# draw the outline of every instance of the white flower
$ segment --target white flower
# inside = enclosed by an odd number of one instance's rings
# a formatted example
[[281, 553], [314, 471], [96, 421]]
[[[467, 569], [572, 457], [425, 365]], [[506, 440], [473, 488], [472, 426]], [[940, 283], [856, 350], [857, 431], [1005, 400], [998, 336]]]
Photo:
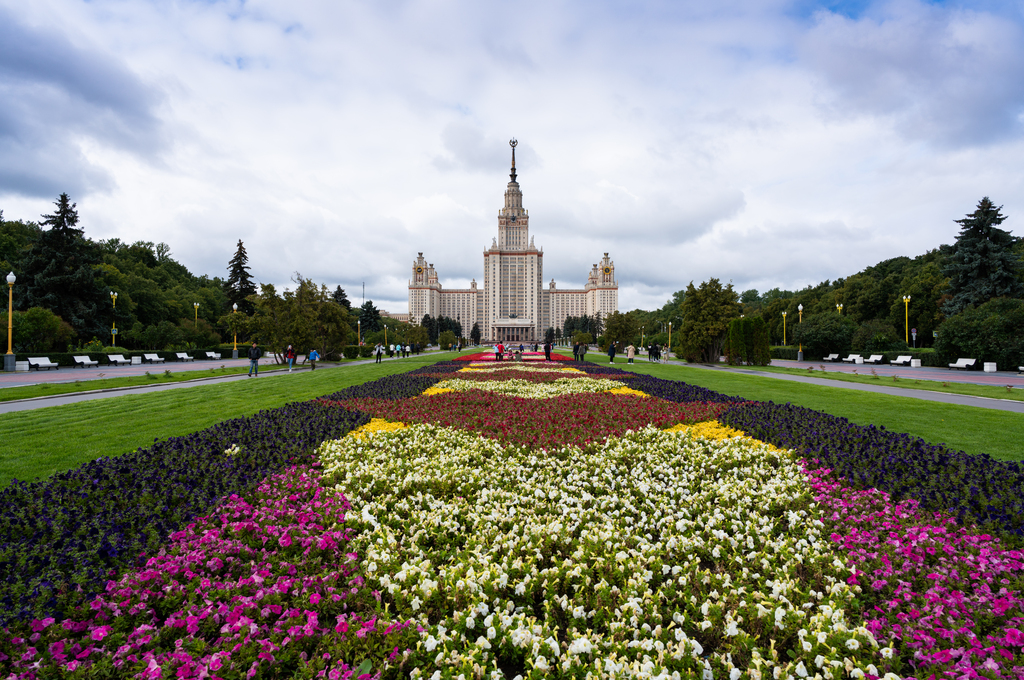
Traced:
[[809, 676], [806, 668], [803, 663], [803, 661], [799, 661], [795, 669], [796, 674], [801, 678], [805, 678]]
[[850, 638], [845, 643], [847, 648], [851, 650], [855, 650], [859, 648], [860, 644], [858, 640], [854, 638]]
[[491, 645], [489, 641], [483, 636], [479, 636], [475, 644], [483, 649], [490, 649]]
[[475, 617], [469, 615], [466, 619], [466, 625], [468, 629], [473, 629], [475, 626], [476, 620], [475, 622]]
[[534, 667], [542, 672], [547, 671], [550, 667], [545, 657], [543, 656], [538, 656], [534, 662]]
[[730, 680], [738, 680], [742, 676], [742, 672], [737, 668], [733, 668], [730, 673]]

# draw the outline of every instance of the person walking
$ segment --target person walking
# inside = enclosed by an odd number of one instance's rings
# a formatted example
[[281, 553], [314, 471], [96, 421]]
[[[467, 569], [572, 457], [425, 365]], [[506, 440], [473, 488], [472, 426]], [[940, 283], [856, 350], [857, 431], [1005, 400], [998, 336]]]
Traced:
[[258, 378], [258, 361], [262, 354], [255, 341], [254, 341], [248, 352], [248, 356], [250, 363], [248, 377], [252, 377], [254, 373]]
[[544, 353], [546, 361], [551, 361], [551, 356], [552, 346], [550, 342], [546, 342], [544, 345]]
[[381, 363], [382, 358], [383, 354], [383, 348], [382, 344], [378, 342], [374, 348], [373, 352], [375, 356], [375, 363]]
[[580, 344], [577, 342], [573, 342], [573, 361], [579, 361]]
[[589, 346], [585, 343], [580, 343], [580, 354], [579, 361], [585, 361], [585, 357]]
[[614, 342], [610, 342], [609, 347], [608, 353], [610, 360], [610, 364], [614, 364], [614, 359], [616, 352], [616, 346]]
[[626, 347], [626, 355], [628, 364], [633, 364], [636, 350], [634, 346], [631, 344]]
[[311, 349], [309, 356], [309, 361], [311, 365], [311, 371], [316, 369], [316, 361], [320, 360], [320, 356], [316, 349]]
[[288, 345], [283, 357], [287, 360], [288, 366], [288, 372], [292, 372], [294, 363], [296, 356], [295, 352], [292, 345]]
[[500, 346], [499, 344], [495, 344], [493, 348], [495, 362], [501, 362]]

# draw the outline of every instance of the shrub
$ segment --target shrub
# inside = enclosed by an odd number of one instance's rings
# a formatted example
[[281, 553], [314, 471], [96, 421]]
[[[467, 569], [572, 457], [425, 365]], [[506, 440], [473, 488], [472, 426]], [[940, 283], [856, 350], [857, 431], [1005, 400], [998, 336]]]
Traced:
[[769, 365], [771, 358], [768, 339], [768, 328], [763, 319], [759, 317], [743, 317], [730, 321], [725, 348], [727, 360], [730, 364], [737, 365], [743, 363], [750, 365]]
[[886, 320], [874, 319], [862, 323], [852, 336], [852, 350], [870, 353], [897, 352], [905, 351], [909, 347], [904, 339], [904, 333], [896, 330], [894, 326]]
[[343, 354], [345, 359], [353, 360], [358, 358], [360, 350], [359, 345], [350, 345], [343, 348]]
[[365, 344], [359, 347], [359, 357], [364, 358], [368, 358], [372, 356], [373, 346], [369, 344]]

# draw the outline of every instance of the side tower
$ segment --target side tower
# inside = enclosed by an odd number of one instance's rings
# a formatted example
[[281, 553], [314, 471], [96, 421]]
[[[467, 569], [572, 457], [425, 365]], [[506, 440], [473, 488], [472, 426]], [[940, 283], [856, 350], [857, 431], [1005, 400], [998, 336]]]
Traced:
[[432, 317], [438, 316], [441, 308], [440, 300], [441, 294], [441, 287], [435, 270], [432, 264], [428, 264], [421, 251], [412, 266], [412, 277], [409, 282], [409, 308], [410, 322], [416, 324], [422, 320], [423, 316], [428, 314]]

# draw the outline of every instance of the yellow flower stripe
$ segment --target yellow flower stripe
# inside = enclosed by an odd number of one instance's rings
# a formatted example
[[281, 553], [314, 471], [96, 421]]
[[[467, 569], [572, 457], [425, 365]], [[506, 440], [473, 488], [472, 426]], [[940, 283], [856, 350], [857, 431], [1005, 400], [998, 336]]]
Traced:
[[444, 388], [430, 387], [422, 392], [422, 395], [433, 395], [446, 393], [455, 391], [448, 388]]
[[389, 432], [404, 429], [408, 427], [405, 423], [399, 422], [393, 422], [380, 418], [373, 418], [370, 422], [356, 429], [349, 432], [347, 436], [355, 439], [365, 439], [370, 435], [377, 432]]
[[739, 430], [723, 425], [719, 421], [711, 420], [692, 425], [680, 424], [666, 429], [665, 432], [690, 432], [693, 436], [713, 440], [723, 440], [738, 437], [768, 446], [771, 451], [778, 452], [785, 450], [749, 436]]
[[618, 388], [607, 390], [608, 393], [620, 395], [632, 395], [642, 397], [650, 397], [646, 393], [627, 387], [622, 387]]

